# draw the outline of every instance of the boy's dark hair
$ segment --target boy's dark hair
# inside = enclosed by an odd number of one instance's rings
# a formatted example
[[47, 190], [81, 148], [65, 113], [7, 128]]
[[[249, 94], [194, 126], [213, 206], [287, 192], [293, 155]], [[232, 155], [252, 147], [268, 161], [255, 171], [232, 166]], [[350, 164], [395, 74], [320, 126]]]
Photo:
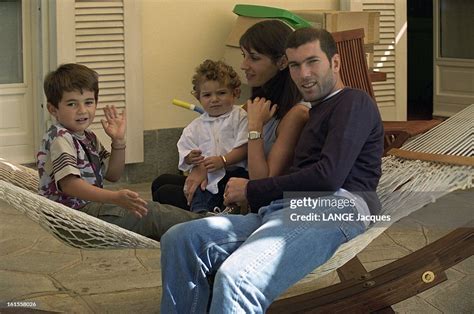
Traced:
[[224, 85], [233, 91], [241, 86], [241, 82], [239, 77], [235, 70], [229, 65], [221, 61], [215, 61], [207, 59], [201, 64], [197, 67], [192, 79], [193, 89], [193, 95], [197, 98], [199, 98], [200, 88], [202, 81], [216, 81]]
[[62, 98], [64, 92], [70, 92], [78, 89], [82, 94], [84, 90], [89, 90], [94, 92], [94, 96], [96, 103], [98, 99], [99, 88], [98, 83], [98, 74], [93, 70], [81, 64], [70, 63], [61, 65], [54, 71], [52, 71], [46, 75], [44, 82], [44, 91], [48, 102], [57, 108]]
[[297, 48], [302, 45], [315, 41], [319, 41], [320, 43], [321, 50], [325, 53], [329, 60], [330, 64], [333, 56], [338, 52], [336, 44], [332, 36], [329, 32], [324, 29], [306, 28], [302, 28], [295, 31], [289, 36], [286, 44], [286, 48]]
[[[241, 37], [239, 41], [240, 47], [248, 51], [253, 50], [268, 57], [275, 63], [285, 55], [286, 41], [292, 30], [288, 25], [278, 20], [265, 20], [257, 23], [248, 29]], [[275, 116], [278, 119], [282, 118], [291, 108], [302, 100], [302, 96], [290, 76], [288, 66], [280, 71], [271, 79], [262, 86], [252, 88], [252, 98], [261, 97], [271, 100], [272, 104], [277, 104], [278, 106]]]

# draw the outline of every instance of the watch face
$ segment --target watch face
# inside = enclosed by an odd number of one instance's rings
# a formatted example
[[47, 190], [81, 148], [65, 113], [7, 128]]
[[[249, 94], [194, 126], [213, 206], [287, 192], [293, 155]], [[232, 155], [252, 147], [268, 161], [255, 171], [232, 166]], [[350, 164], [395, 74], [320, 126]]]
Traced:
[[248, 139], [255, 140], [253, 139], [258, 139], [262, 138], [261, 132], [255, 131], [250, 131], [248, 134]]

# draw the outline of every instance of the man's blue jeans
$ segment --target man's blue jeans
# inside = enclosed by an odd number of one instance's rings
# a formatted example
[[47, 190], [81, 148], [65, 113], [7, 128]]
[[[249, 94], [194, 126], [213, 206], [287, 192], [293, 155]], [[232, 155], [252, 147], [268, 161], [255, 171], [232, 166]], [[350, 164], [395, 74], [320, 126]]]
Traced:
[[[295, 215], [306, 215], [316, 211], [310, 208], [301, 208], [291, 209], [289, 200], [278, 200], [260, 209], [259, 214], [214, 216], [177, 225], [171, 228], [161, 239], [161, 259], [163, 290], [161, 305], [161, 313], [206, 313], [211, 292], [209, 277], [215, 275], [209, 313], [264, 313], [274, 299], [314, 269], [328, 260], [342, 243], [346, 242], [365, 231], [363, 222], [354, 220], [318, 221], [295, 221]], [[317, 208], [318, 214], [343, 213], [353, 213], [357, 217], [357, 210], [354, 206], [338, 209], [336, 207]], [[334, 196], [327, 196], [331, 198], [341, 198]]]

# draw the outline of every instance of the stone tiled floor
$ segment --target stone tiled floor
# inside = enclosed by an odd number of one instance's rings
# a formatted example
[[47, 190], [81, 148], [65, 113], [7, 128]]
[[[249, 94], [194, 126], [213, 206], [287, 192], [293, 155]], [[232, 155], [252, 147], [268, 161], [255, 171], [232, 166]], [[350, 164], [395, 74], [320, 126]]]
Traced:
[[[158, 312], [161, 292], [160, 250], [133, 249], [117, 250], [80, 250], [66, 246], [36, 224], [4, 203], [0, 201], [0, 312], [11, 311], [12, 307], [5, 309], [7, 302], [20, 301], [35, 302], [37, 310], [82, 313], [153, 313]], [[437, 202], [422, 209], [396, 223], [358, 255], [367, 269], [371, 270], [408, 254], [439, 238], [453, 228], [471, 222], [474, 217], [474, 195], [473, 190], [451, 193]], [[448, 280], [429, 290], [393, 306], [395, 311], [401, 313], [468, 313], [474, 311], [474, 256], [447, 270]], [[144, 198], [150, 199], [149, 183], [128, 186], [142, 194]], [[330, 275], [325, 278], [325, 283], [334, 283], [338, 280], [334, 275]], [[297, 293], [307, 288], [307, 284], [292, 289], [291, 293]]]

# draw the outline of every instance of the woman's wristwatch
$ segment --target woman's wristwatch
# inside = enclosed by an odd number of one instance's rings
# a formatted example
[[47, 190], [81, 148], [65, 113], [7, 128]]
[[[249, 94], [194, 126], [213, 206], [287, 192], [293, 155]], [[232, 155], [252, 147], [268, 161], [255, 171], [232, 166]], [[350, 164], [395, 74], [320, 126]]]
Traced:
[[248, 134], [248, 139], [251, 140], [262, 139], [263, 137], [262, 138], [262, 133], [258, 131], [249, 131]]

